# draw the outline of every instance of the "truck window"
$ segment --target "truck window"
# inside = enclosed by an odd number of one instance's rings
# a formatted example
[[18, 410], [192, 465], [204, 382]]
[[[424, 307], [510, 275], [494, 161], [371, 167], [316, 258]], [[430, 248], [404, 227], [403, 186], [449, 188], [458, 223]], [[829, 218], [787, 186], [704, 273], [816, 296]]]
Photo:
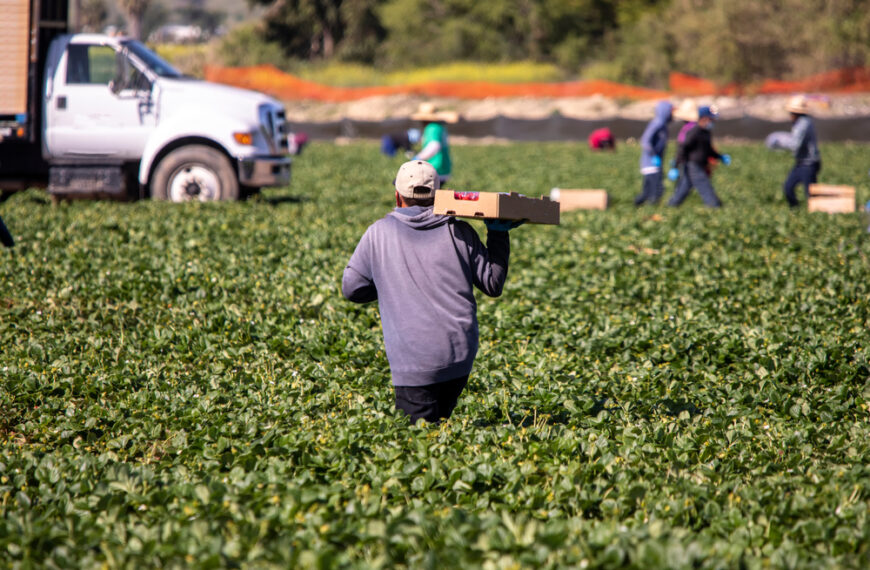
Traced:
[[115, 75], [115, 52], [111, 47], [99, 45], [70, 44], [67, 51], [67, 75], [66, 80], [67, 84], [101, 84], [108, 85]]
[[128, 40], [121, 44], [132, 54], [140, 60], [157, 75], [161, 77], [178, 78], [182, 78], [185, 76], [175, 69], [156, 54], [138, 41]]
[[111, 81], [115, 81], [121, 89], [140, 91], [147, 91], [151, 89], [150, 81], [127, 57], [108, 46], [99, 45], [73, 44], [68, 47], [67, 58], [67, 84], [92, 85], [108, 85]]

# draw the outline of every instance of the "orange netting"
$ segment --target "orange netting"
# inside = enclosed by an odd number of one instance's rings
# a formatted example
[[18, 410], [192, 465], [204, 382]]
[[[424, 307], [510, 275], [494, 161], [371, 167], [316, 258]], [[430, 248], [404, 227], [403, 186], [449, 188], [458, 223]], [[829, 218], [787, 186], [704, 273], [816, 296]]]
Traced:
[[480, 99], [492, 97], [581, 97], [599, 94], [611, 97], [633, 99], [649, 99], [667, 97], [669, 92], [599, 80], [556, 83], [535, 83], [505, 84], [489, 82], [431, 82], [398, 86], [360, 87], [333, 87], [303, 80], [269, 65], [231, 68], [214, 66], [205, 66], [205, 76], [207, 80], [260, 91], [284, 100], [309, 99], [334, 102], [350, 101], [378, 95], [411, 94], [432, 97], [452, 97], [466, 99]]
[[676, 72], [670, 73], [669, 84], [671, 91], [675, 94], [687, 96], [714, 95], [732, 95], [741, 93], [774, 95], [779, 94], [784, 95], [802, 92], [841, 93], [853, 93], [870, 92], [870, 68], [853, 67], [824, 72], [801, 79], [789, 81], [768, 79], [756, 84], [741, 85], [734, 84], [718, 85], [711, 81]]
[[870, 91], [870, 68], [846, 68], [817, 74], [797, 81], [787, 81], [765, 80], [760, 86], [758, 92], [766, 94], [784, 94], [809, 91], [839, 93], [857, 93]]
[[724, 95], [744, 93], [763, 94], [789, 94], [799, 92], [819, 92], [842, 93], [870, 92], [870, 68], [849, 68], [822, 73], [797, 81], [765, 80], [759, 84], [743, 86], [734, 84], [718, 85], [711, 81], [676, 72], [670, 73], [670, 91], [656, 90], [601, 80], [579, 81], [556, 83], [534, 83], [506, 84], [487, 82], [434, 82], [397, 86], [359, 87], [333, 87], [303, 80], [269, 65], [247, 67], [233, 67], [205, 66], [205, 76], [207, 80], [260, 91], [284, 100], [296, 100], [307, 99], [331, 102], [344, 102], [380, 95], [411, 94], [429, 97], [451, 97], [465, 99], [479, 99], [495, 97], [538, 97], [551, 98], [601, 95], [614, 98], [635, 99], [647, 99], [666, 98], [673, 95], [689, 96]]

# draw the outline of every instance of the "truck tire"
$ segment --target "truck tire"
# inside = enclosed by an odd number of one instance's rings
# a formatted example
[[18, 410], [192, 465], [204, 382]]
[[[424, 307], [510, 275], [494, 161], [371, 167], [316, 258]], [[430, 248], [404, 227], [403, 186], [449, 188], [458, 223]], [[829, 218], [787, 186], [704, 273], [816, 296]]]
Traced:
[[151, 198], [176, 202], [199, 201], [237, 200], [239, 196], [239, 184], [234, 170], [228, 158], [221, 152], [211, 147], [203, 145], [188, 145], [173, 150], [160, 161], [155, 169], [151, 185]]

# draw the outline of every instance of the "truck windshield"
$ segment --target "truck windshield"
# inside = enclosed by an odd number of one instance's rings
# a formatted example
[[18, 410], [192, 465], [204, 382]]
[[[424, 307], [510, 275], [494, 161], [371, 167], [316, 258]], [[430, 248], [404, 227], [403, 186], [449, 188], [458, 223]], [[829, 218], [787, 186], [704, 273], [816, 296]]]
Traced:
[[121, 44], [151, 69], [155, 73], [160, 77], [177, 78], [181, 78], [185, 76], [162, 59], [156, 54], [138, 41], [130, 40]]

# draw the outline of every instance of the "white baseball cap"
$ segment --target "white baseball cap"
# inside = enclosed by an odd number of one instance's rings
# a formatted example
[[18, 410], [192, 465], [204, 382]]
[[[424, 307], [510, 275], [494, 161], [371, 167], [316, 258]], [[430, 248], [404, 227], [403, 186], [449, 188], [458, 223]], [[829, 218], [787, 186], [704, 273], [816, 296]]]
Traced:
[[420, 160], [412, 160], [401, 165], [396, 176], [395, 183], [395, 188], [398, 193], [405, 198], [420, 199], [432, 198], [439, 187], [439, 177], [436, 170], [430, 163]]

